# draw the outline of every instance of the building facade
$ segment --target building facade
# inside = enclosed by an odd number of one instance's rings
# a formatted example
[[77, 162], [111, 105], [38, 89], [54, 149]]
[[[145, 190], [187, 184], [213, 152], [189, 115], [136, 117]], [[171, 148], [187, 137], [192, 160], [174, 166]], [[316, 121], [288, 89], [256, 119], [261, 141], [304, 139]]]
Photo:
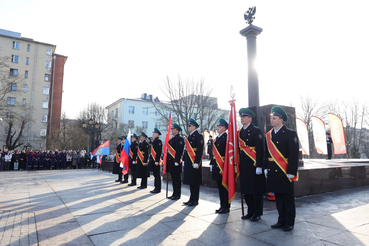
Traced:
[[4, 146], [7, 130], [6, 117], [10, 113], [4, 111], [16, 111], [21, 112], [22, 117], [26, 116], [29, 120], [23, 130], [20, 142], [24, 144], [17, 148], [21, 149], [26, 145], [34, 149], [47, 149], [46, 142], [49, 132], [60, 128], [62, 93], [64, 71], [64, 67], [67, 57], [55, 54], [56, 45], [36, 41], [32, 39], [21, 37], [21, 33], [14, 32], [0, 29], [0, 57], [10, 57], [9, 70], [9, 79], [17, 82], [8, 84], [10, 92], [6, 95], [5, 103], [7, 107], [0, 113], [3, 120], [0, 126], [1, 131], [0, 138], [0, 143]]

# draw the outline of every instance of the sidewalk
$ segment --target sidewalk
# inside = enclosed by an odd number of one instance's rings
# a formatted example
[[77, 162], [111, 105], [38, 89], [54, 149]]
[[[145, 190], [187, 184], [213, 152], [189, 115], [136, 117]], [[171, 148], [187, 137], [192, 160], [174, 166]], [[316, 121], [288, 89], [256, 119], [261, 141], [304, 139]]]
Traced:
[[162, 192], [158, 194], [151, 194], [153, 178], [149, 178], [149, 188], [142, 190], [114, 182], [117, 176], [98, 170], [53, 170], [49, 171], [22, 171], [0, 172], [0, 245], [161, 245], [300, 245], [369, 245], [369, 187], [363, 187], [301, 198], [296, 199], [297, 213], [295, 228], [291, 233], [269, 227], [277, 221], [277, 213], [274, 202], [265, 201], [263, 218], [257, 222], [241, 220], [241, 208], [239, 196], [233, 201], [230, 214], [215, 214], [214, 212], [219, 206], [217, 189], [201, 187], [199, 205], [195, 207], [182, 206], [182, 202], [187, 201], [189, 193], [188, 186], [182, 185], [182, 198], [176, 202], [165, 198], [165, 185], [163, 181]]

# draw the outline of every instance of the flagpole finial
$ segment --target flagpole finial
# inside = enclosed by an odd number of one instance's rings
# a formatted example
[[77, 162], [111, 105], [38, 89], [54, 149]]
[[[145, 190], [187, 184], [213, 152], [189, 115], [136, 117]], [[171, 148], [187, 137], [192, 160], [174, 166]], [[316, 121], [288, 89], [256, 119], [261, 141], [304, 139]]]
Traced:
[[230, 95], [232, 99], [233, 100], [234, 100], [235, 94], [235, 92], [233, 86], [231, 86]]

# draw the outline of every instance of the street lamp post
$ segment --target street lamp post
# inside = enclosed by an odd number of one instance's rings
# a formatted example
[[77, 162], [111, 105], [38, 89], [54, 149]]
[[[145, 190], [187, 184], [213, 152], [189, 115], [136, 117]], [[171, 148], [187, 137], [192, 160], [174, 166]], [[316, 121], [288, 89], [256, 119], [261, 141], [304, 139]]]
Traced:
[[88, 129], [89, 135], [88, 152], [89, 153], [90, 153], [91, 147], [91, 137], [92, 131], [93, 133], [96, 127], [96, 125], [98, 126], [99, 124], [98, 123], [94, 123], [94, 122], [91, 117], [90, 120], [89, 118], [87, 125], [83, 120], [82, 125], [82, 126], [84, 129]]

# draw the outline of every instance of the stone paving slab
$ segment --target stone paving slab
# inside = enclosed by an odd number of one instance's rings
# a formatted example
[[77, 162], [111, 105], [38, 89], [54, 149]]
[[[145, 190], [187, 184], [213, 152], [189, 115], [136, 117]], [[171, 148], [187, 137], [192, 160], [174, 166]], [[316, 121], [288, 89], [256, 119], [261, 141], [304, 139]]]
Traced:
[[[114, 182], [117, 176], [98, 170], [53, 170], [49, 171], [28, 171], [0, 172], [0, 206], [0, 245], [155, 245], [272, 245], [369, 245], [369, 187], [363, 187], [300, 198], [296, 199], [297, 213], [295, 228], [291, 233], [269, 227], [278, 220], [274, 202], [265, 201], [263, 218], [255, 223], [241, 219], [241, 206], [239, 194], [234, 201], [229, 214], [215, 214], [214, 210], [219, 208], [218, 191], [212, 188], [201, 187], [199, 205], [195, 207], [184, 206], [183, 202], [188, 200], [189, 192], [188, 186], [182, 185], [182, 198], [176, 202], [165, 198], [165, 180], [162, 184], [162, 193], [152, 195], [149, 191], [153, 189], [153, 177], [149, 178], [148, 188], [143, 190]], [[169, 184], [169, 195], [171, 195], [171, 184]]]

